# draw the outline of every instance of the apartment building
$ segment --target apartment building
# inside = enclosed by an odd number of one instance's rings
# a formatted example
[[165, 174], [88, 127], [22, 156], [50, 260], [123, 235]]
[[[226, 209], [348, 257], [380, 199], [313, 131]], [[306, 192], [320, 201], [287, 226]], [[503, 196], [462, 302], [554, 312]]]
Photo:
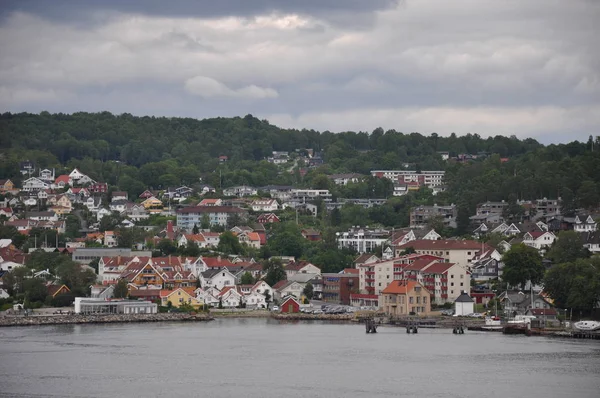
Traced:
[[417, 183], [429, 187], [434, 187], [443, 185], [445, 172], [443, 171], [420, 171], [422, 172], [403, 170], [375, 170], [370, 172], [374, 177], [383, 178], [387, 178], [400, 184]]
[[340, 249], [345, 248], [352, 249], [361, 254], [374, 251], [376, 249], [381, 247], [390, 237], [390, 231], [382, 229], [369, 229], [356, 226], [345, 232], [340, 233], [336, 233], [338, 245]]
[[456, 228], [457, 206], [453, 204], [448, 206], [440, 206], [436, 205], [432, 206], [419, 206], [412, 209], [410, 215], [410, 228], [425, 228], [431, 219], [438, 217], [440, 217], [446, 227]]

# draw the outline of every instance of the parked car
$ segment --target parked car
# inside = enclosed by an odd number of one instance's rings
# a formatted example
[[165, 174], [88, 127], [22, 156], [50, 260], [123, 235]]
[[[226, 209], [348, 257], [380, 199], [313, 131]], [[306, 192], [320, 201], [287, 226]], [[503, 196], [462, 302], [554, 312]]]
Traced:
[[272, 307], [272, 311], [278, 311], [280, 310], [279, 306], [275, 305]]

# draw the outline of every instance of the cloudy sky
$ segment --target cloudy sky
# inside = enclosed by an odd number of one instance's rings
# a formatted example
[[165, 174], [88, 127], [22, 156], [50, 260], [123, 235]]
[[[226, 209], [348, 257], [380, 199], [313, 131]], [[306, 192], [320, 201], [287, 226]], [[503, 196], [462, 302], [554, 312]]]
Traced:
[[157, 0], [52, 1], [0, 0], [0, 111], [62, 112], [91, 111], [128, 112], [137, 115], [208, 117], [252, 114], [283, 127], [308, 128], [335, 131], [371, 131], [378, 126], [405, 132], [449, 134], [512, 135], [533, 137], [545, 143], [587, 139], [590, 134], [600, 135], [600, 1], [596, 0], [204, 0], [167, 1]]

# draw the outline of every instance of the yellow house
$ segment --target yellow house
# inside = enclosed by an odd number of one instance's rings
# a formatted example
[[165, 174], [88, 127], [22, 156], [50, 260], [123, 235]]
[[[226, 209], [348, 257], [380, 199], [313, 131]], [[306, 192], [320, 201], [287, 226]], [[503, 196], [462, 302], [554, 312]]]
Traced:
[[65, 214], [69, 214], [71, 212], [71, 208], [69, 207], [57, 206], [53, 206], [49, 209], [52, 211], [56, 214], [60, 216]]
[[0, 180], [0, 193], [4, 194], [5, 193], [14, 193], [18, 192], [18, 189], [15, 189], [14, 184], [10, 179], [2, 179], [4, 180]]
[[146, 210], [151, 209], [162, 209], [163, 205], [162, 201], [154, 197], [150, 197], [142, 202], [141, 204], [143, 205]]
[[72, 203], [70, 199], [65, 195], [60, 195], [60, 196], [56, 198], [56, 206], [60, 206], [66, 208], [70, 209], [68, 210], [70, 211], [72, 207]]
[[160, 290], [161, 306], [167, 306], [170, 301], [173, 307], [178, 307], [183, 304], [188, 304], [195, 308], [198, 308], [204, 305], [204, 301], [197, 299], [192, 293], [194, 288], [190, 289], [179, 288], [174, 290]]

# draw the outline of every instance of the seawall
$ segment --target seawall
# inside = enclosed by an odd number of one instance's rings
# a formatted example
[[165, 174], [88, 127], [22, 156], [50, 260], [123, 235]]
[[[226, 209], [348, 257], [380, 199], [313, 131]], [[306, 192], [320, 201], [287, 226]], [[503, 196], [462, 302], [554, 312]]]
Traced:
[[0, 317], [0, 327], [21, 326], [55, 325], [70, 324], [90, 324], [113, 323], [139, 323], [162, 322], [188, 322], [209, 321], [214, 319], [209, 314], [165, 313], [159, 313], [155, 314], [126, 314], [90, 315], [63, 315], [41, 316], [10, 316]]

